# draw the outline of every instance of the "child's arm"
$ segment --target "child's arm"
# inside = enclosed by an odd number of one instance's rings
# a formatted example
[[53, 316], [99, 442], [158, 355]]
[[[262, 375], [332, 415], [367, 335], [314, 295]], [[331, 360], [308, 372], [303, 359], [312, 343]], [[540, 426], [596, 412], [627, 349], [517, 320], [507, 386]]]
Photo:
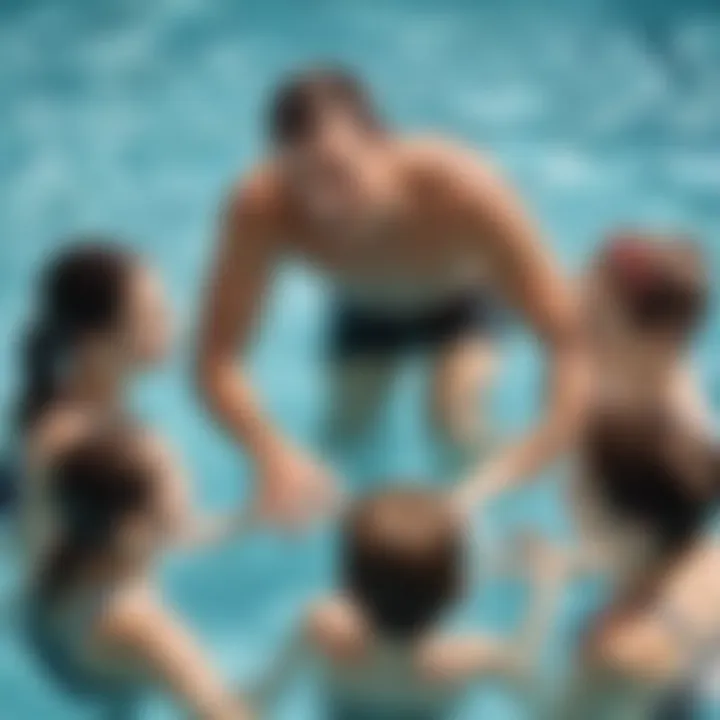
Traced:
[[157, 465], [160, 480], [159, 507], [169, 542], [172, 547], [184, 549], [199, 549], [230, 541], [255, 528], [256, 524], [256, 515], [252, 508], [240, 508], [231, 512], [215, 515], [201, 516], [192, 508], [189, 495], [189, 484], [184, 469], [176, 456], [168, 446], [157, 437], [150, 436], [148, 440], [150, 452]]
[[532, 552], [525, 552], [525, 572], [530, 566], [531, 594], [531, 607], [516, 640], [510, 643], [491, 639], [487, 636], [473, 635], [439, 638], [434, 639], [421, 648], [420, 657], [421, 671], [431, 679], [452, 684], [458, 684], [489, 675], [498, 675], [517, 679], [523, 676], [541, 649], [548, 627], [553, 620], [564, 582], [572, 567], [567, 556], [536, 539]]
[[188, 518], [186, 524], [176, 533], [173, 543], [175, 547], [188, 550], [195, 550], [210, 547], [234, 540], [251, 531], [257, 527], [257, 516], [254, 510], [250, 509], [240, 509], [231, 513], [205, 517], [196, 516]]
[[248, 697], [251, 706], [262, 718], [268, 713], [273, 703], [304, 662], [308, 659], [311, 649], [308, 642], [308, 638], [304, 628], [294, 634], [281, 648], [268, 669], [258, 681], [248, 690], [243, 691], [243, 695]]
[[691, 427], [703, 436], [714, 438], [717, 432], [717, 424], [707, 398], [701, 389], [697, 377], [688, 364], [684, 364], [679, 370], [674, 378], [672, 391], [675, 403], [683, 418], [689, 422]]
[[530, 540], [527, 557], [530, 586], [530, 607], [514, 645], [516, 654], [523, 658], [522, 663], [527, 668], [538, 658], [551, 625], [555, 617], [568, 577], [584, 569], [584, 565], [595, 560], [589, 555], [571, 555], [563, 549], [554, 546], [542, 538], [535, 538]]
[[115, 604], [104, 613], [94, 638], [98, 651], [120, 656], [146, 675], [147, 679], [165, 690], [196, 720], [249, 720], [253, 717], [242, 699], [234, 696], [224, 684], [182, 622], [175, 618], [164, 608], [142, 593]]
[[430, 682], [451, 685], [459, 685], [478, 678], [492, 675], [501, 676], [511, 676], [516, 674], [518, 669], [517, 655], [508, 644], [493, 639], [488, 636], [472, 635], [451, 637], [441, 637], [430, 640], [420, 648], [417, 660], [421, 675]]
[[311, 658], [319, 655], [329, 658], [332, 662], [343, 663], [351, 662], [360, 658], [366, 647], [367, 635], [356, 614], [348, 603], [337, 596], [320, 602], [309, 611], [301, 626], [276, 657], [270, 668], [250, 692], [252, 706], [264, 716], [270, 704], [274, 701], [291, 678]]

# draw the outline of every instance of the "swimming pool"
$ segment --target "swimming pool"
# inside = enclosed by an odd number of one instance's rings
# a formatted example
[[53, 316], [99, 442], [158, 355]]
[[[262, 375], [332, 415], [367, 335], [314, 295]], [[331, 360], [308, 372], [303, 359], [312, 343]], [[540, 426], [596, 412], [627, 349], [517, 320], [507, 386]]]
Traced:
[[[377, 0], [245, 3], [199, 0], [64, 0], [6, 0], [0, 4], [0, 232], [0, 401], [9, 401], [14, 376], [12, 340], [26, 312], [32, 269], [62, 234], [101, 228], [119, 234], [147, 253], [166, 274], [183, 326], [180, 352], [168, 372], [150, 379], [137, 397], [143, 411], [173, 439], [194, 471], [199, 501], [209, 507], [227, 506], [246, 490], [247, 471], [200, 410], [190, 383], [189, 358], [202, 270], [209, 256], [218, 201], [236, 173], [248, 167], [261, 148], [260, 110], [266, 90], [283, 71], [305, 61], [341, 58], [367, 75], [392, 119], [413, 130], [440, 129], [491, 151], [541, 219], [548, 239], [569, 270], [580, 266], [605, 227], [633, 221], [688, 229], [700, 235], [716, 274], [720, 266], [720, 12], [700, 0], [672, 9], [672, 3], [549, 0], [541, 5], [530, 0]], [[265, 536], [202, 558], [172, 560], [167, 569], [168, 590], [232, 678], [248, 678], [265, 664], [305, 598], [328, 580], [332, 546], [325, 532], [298, 543]], [[318, 345], [323, 321], [323, 284], [306, 269], [291, 268], [280, 279], [253, 365], [271, 411], [289, 432], [312, 443], [324, 395]], [[12, 611], [0, 604], [0, 718], [4, 720], [63, 719], [93, 717], [53, 691], [30, 663], [12, 630]], [[360, 481], [376, 472], [425, 472], [430, 467], [425, 428], [416, 426], [411, 376], [399, 391], [371, 449], [345, 463], [345, 470]], [[520, 336], [508, 339], [508, 361], [497, 399], [499, 422], [509, 429], [523, 424], [532, 413], [539, 379], [532, 345]], [[491, 529], [498, 534], [527, 517], [553, 531], [563, 522], [553, 489], [531, 490], [505, 508]], [[521, 600], [518, 588], [497, 586], [470, 601], [468, 614], [490, 628], [511, 624]], [[714, 364], [717, 312], [698, 349], [698, 365], [716, 401], [720, 387]], [[283, 718], [311, 718], [312, 688], [300, 682], [284, 703]], [[492, 719], [525, 717], [499, 693], [489, 692], [476, 700]], [[13, 561], [3, 552], [0, 567], [2, 591], [12, 587]], [[152, 720], [167, 716], [160, 706], [147, 710]]]

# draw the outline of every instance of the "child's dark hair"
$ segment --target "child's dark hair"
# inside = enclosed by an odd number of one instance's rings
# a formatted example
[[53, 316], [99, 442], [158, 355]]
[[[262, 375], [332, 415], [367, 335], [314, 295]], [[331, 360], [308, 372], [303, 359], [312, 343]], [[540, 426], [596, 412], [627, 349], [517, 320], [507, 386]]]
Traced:
[[17, 412], [17, 421], [23, 429], [33, 422], [53, 398], [57, 390], [58, 375], [73, 346], [85, 336], [110, 330], [120, 321], [126, 300], [130, 274], [134, 265], [134, 258], [127, 252], [113, 244], [101, 240], [89, 239], [62, 251], [47, 264], [40, 277], [35, 319], [27, 333], [22, 356], [25, 378]]
[[609, 242], [602, 255], [602, 259], [607, 275], [629, 318], [639, 330], [667, 330], [682, 338], [689, 337], [699, 324], [704, 316], [709, 300], [709, 279], [706, 266], [699, 248], [691, 241], [684, 239], [657, 239], [639, 235], [627, 234], [617, 236]]
[[675, 553], [687, 546], [701, 529], [720, 496], [720, 448], [712, 441], [668, 414], [661, 406], [641, 405], [596, 413], [588, 425], [585, 448], [589, 469], [602, 491], [605, 498], [618, 514], [656, 530], [664, 552]]
[[151, 501], [153, 484], [150, 465], [141, 451], [137, 431], [119, 426], [98, 431], [64, 453], [54, 461], [50, 469], [52, 506], [57, 516], [60, 533], [58, 549], [46, 568], [44, 588], [48, 594], [58, 593], [89, 558], [100, 557], [111, 548], [118, 528], [126, 518], [148, 507]]
[[387, 636], [407, 638], [423, 630], [433, 623], [460, 592], [464, 567], [464, 543], [461, 530], [451, 512], [436, 494], [418, 490], [395, 490], [358, 501], [350, 512], [344, 527], [344, 588], [358, 604], [375, 630]]
[[273, 95], [268, 112], [268, 122], [270, 138], [275, 144], [282, 146], [304, 141], [312, 137], [319, 127], [325, 112], [330, 109], [341, 110], [357, 121], [358, 125], [370, 131], [379, 130], [382, 125], [369, 92], [362, 82], [352, 72], [336, 67], [318, 67], [290, 76]]

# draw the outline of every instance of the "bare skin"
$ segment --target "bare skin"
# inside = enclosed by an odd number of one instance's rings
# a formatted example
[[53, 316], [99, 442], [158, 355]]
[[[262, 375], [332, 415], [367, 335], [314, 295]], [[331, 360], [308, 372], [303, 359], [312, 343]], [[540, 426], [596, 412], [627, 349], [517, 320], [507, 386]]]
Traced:
[[305, 212], [286, 180], [282, 159], [272, 160], [240, 183], [229, 199], [203, 321], [198, 374], [204, 396], [216, 416], [255, 461], [262, 509], [267, 516], [286, 522], [321, 504], [316, 500], [326, 492], [329, 478], [318, 462], [294, 446], [265, 414], [245, 370], [235, 368], [235, 352], [246, 349], [274, 268], [282, 257], [297, 256], [309, 261], [349, 291], [380, 298], [386, 310], [396, 303], [417, 308], [474, 283], [484, 283], [485, 273], [495, 278], [499, 293], [515, 305], [545, 344], [550, 360], [550, 393], [548, 414], [540, 426], [489, 464], [472, 495], [461, 506], [494, 496], [521, 479], [533, 474], [565, 448], [580, 423], [584, 405], [585, 365], [575, 301], [515, 196], [481, 160], [462, 149], [430, 139], [402, 140], [384, 137], [372, 139], [375, 202], [350, 221], [325, 230]]
[[431, 415], [435, 420], [436, 428], [440, 436], [446, 438], [450, 446], [466, 452], [472, 452], [490, 444], [492, 440], [487, 414], [478, 414], [478, 407], [487, 407], [487, 396], [494, 384], [497, 374], [498, 365], [497, 350], [489, 340], [476, 337], [467, 337], [451, 344], [441, 352], [435, 363], [435, 371], [431, 395]]
[[[717, 610], [720, 599], [720, 584], [717, 571], [720, 566], [720, 550], [716, 544], [709, 540], [699, 543], [668, 571], [657, 588], [655, 608], [641, 607], [633, 612], [619, 613], [609, 623], [599, 645], [598, 657], [617, 673], [623, 673], [640, 683], [654, 684], [660, 686], [680, 677], [691, 668], [697, 652], [701, 652], [704, 646], [715, 641], [720, 631], [720, 615]], [[683, 625], [677, 628], [657, 610], [658, 606], [672, 612], [674, 621]]]
[[635, 597], [618, 598], [595, 625], [585, 648], [585, 665], [559, 712], [554, 710], [551, 716], [569, 720], [578, 716], [581, 708], [594, 708], [592, 718], [599, 720], [621, 717], [630, 720], [652, 716], [667, 689], [693, 676], [706, 651], [715, 647], [720, 629], [720, 616], [717, 611], [720, 594], [720, 584], [717, 580], [720, 554], [717, 544], [710, 539], [701, 539], [675, 562], [662, 568], [656, 578], [648, 578], [647, 592]]
[[121, 668], [132, 668], [133, 677], [146, 677], [156, 682], [182, 705], [183, 709], [198, 720], [249, 720], [252, 716], [239, 700], [224, 686], [182, 621], [175, 618], [162, 603], [149, 592], [137, 591], [117, 599], [108, 606], [91, 642], [89, 655], [99, 664], [101, 660], [121, 673]]

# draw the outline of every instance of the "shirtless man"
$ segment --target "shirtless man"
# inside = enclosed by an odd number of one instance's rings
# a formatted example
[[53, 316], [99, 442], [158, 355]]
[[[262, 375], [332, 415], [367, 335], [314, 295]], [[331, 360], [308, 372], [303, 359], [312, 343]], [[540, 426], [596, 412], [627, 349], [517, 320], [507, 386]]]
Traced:
[[235, 366], [235, 353], [246, 346], [271, 276], [281, 257], [301, 256], [335, 280], [341, 300], [333, 345], [337, 353], [335, 425], [355, 429], [368, 420], [385, 393], [398, 349], [433, 349], [437, 355], [438, 407], [443, 426], [453, 435], [465, 434], [477, 358], [472, 352], [479, 307], [476, 303], [492, 281], [495, 293], [515, 305], [544, 344], [550, 359], [551, 390], [547, 415], [540, 427], [483, 469], [488, 496], [538, 470], [568, 444], [583, 412], [585, 364], [575, 300], [517, 199], [484, 162], [467, 149], [434, 139], [399, 137], [382, 124], [365, 89], [354, 77], [338, 70], [319, 69], [294, 76], [279, 88], [268, 113], [271, 156], [246, 176], [232, 192], [225, 210], [222, 234], [203, 318], [199, 362], [199, 384], [212, 411], [255, 460], [262, 508], [271, 518], [287, 520], [318, 504], [316, 490], [329, 485], [321, 465], [293, 445], [264, 414], [246, 373]]

